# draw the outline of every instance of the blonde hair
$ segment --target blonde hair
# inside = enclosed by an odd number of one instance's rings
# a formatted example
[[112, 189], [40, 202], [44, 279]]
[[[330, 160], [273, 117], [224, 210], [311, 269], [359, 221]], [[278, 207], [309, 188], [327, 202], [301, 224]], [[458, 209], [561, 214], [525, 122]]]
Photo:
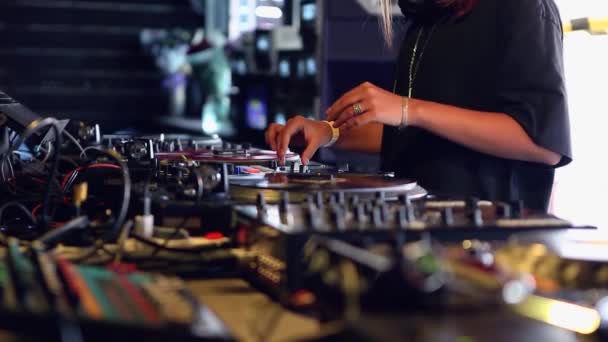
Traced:
[[382, 21], [381, 22], [381, 26], [384, 37], [386, 42], [389, 47], [392, 47], [393, 43], [393, 36], [394, 36], [392, 16], [392, 7], [395, 0], [379, 0], [380, 4]]

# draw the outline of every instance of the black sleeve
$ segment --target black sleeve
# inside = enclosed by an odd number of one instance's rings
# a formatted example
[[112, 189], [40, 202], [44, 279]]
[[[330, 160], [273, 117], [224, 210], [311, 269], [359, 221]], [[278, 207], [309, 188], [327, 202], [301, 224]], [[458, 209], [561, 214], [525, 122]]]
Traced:
[[509, 0], [502, 2], [504, 6], [499, 24], [503, 33], [499, 43], [499, 73], [497, 81], [498, 109], [514, 118], [537, 144], [562, 156], [559, 166], [564, 166], [572, 161], [569, 120], [563, 61], [563, 33], [559, 13], [552, 0]]

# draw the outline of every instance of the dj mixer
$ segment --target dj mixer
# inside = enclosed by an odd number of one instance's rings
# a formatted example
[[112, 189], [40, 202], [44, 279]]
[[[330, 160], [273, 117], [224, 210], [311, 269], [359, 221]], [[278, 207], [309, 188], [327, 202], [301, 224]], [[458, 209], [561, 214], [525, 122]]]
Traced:
[[[121, 336], [126, 330], [143, 338], [217, 340], [233, 338], [226, 326], [205, 304], [198, 301], [181, 276], [216, 277], [220, 276], [241, 277], [291, 310], [325, 321], [368, 322], [368, 318], [430, 310], [472, 309], [483, 310], [499, 307], [523, 319], [544, 320], [533, 308], [575, 304], [588, 309], [592, 324], [603, 306], [606, 271], [602, 260], [575, 264], [559, 253], [552, 253], [549, 242], [523, 242], [523, 237], [592, 231], [594, 227], [581, 226], [547, 213], [530, 210], [521, 201], [503, 202], [477, 198], [443, 197], [423, 188], [414, 180], [396, 178], [390, 173], [363, 174], [350, 172], [347, 168], [314, 162], [304, 166], [296, 153], [289, 152], [283, 166], [275, 153], [244, 143], [227, 142], [219, 138], [173, 134], [145, 135], [104, 135], [93, 141], [74, 136], [79, 146], [68, 141], [58, 150], [61, 154], [55, 175], [47, 166], [53, 151], [40, 150], [29, 159], [20, 159], [18, 154], [2, 156], [2, 193], [7, 200], [0, 201], [0, 232], [4, 246], [0, 250], [0, 327], [22, 329], [33, 320], [62, 334], [89, 336]], [[560, 329], [588, 332], [583, 328], [561, 324]], [[599, 324], [591, 332], [601, 331]]]

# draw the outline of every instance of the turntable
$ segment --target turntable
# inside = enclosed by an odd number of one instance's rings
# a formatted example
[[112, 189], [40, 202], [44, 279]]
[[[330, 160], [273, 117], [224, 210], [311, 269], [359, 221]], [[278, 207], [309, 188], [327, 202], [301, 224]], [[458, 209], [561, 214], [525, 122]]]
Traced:
[[321, 193], [326, 197], [339, 193], [343, 194], [347, 193], [365, 198], [373, 197], [375, 193], [382, 192], [386, 197], [395, 199], [401, 194], [408, 194], [412, 199], [426, 196], [427, 192], [414, 181], [405, 179], [398, 179], [388, 175], [376, 174], [363, 174], [339, 172], [332, 168], [314, 164], [311, 168], [300, 166], [297, 171], [277, 172], [266, 174], [262, 178], [244, 179], [231, 179], [231, 196], [238, 201], [251, 203], [261, 196], [269, 203], [275, 203], [281, 200], [281, 192], [289, 192], [290, 202], [302, 202], [307, 196], [317, 193]]
[[[278, 159], [276, 152], [262, 149], [254, 148], [246, 144], [245, 145], [225, 143], [220, 146], [208, 146], [199, 150], [180, 150], [168, 152], [161, 152], [156, 155], [159, 160], [189, 160], [207, 163], [218, 163], [243, 164], [276, 166]], [[300, 159], [299, 155], [289, 152], [286, 156], [286, 162], [296, 162]]]

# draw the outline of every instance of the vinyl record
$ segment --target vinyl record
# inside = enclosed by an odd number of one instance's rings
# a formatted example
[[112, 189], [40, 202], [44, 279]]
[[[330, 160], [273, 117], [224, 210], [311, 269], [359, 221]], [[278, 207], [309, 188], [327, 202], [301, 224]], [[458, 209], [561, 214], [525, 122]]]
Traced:
[[232, 180], [230, 186], [230, 192], [234, 199], [244, 202], [253, 202], [259, 193], [263, 194], [268, 202], [274, 202], [279, 200], [281, 192], [289, 192], [292, 201], [297, 202], [303, 200], [306, 196], [317, 192], [332, 193], [339, 192], [359, 194], [363, 196], [372, 196], [377, 192], [384, 192], [389, 196], [397, 197], [398, 194], [410, 193], [415, 197], [426, 196], [426, 191], [417, 185], [415, 181], [380, 175], [342, 173], [334, 174], [327, 174], [323, 173], [313, 174], [274, 173], [266, 175], [263, 179], [251, 180]]
[[[186, 159], [195, 161], [213, 163], [252, 164], [250, 165], [271, 163], [278, 160], [276, 153], [277, 152], [265, 150], [255, 149], [245, 151], [243, 150], [229, 150], [216, 149], [212, 150], [192, 151], [167, 152], [157, 153], [155, 156], [161, 160], [182, 160]], [[299, 155], [294, 153], [289, 152], [286, 156], [286, 161], [291, 162], [299, 161]]]

